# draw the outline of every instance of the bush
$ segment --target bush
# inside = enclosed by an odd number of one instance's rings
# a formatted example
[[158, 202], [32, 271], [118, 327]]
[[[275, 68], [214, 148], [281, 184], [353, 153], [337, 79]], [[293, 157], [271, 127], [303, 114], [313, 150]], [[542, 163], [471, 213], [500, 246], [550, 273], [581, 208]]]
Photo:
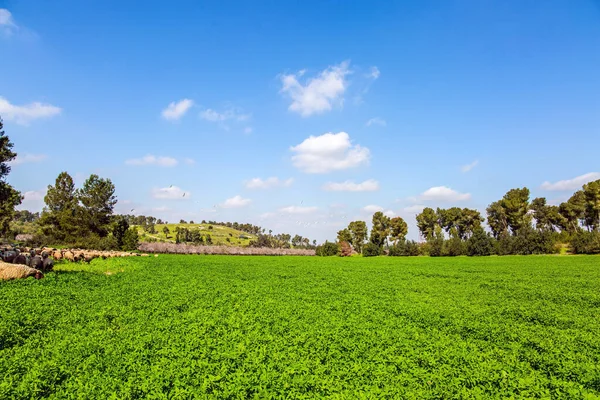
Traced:
[[414, 241], [400, 241], [395, 245], [390, 247], [388, 253], [389, 256], [418, 256], [420, 253], [419, 244]]
[[326, 241], [324, 244], [317, 246], [316, 251], [316, 255], [319, 256], [334, 256], [338, 255], [338, 245], [335, 243]]
[[405, 249], [404, 242], [399, 242], [398, 244], [394, 245], [389, 248], [388, 255], [394, 257], [401, 256], [405, 256]]
[[344, 241], [341, 241], [339, 245], [340, 256], [345, 257], [351, 256], [353, 251], [352, 247], [351, 246], [348, 242]]
[[429, 256], [434, 257], [442, 256], [443, 254], [444, 241], [443, 237], [435, 237], [437, 238], [430, 239], [428, 242], [428, 252]]
[[600, 232], [596, 232], [580, 231], [573, 235], [570, 244], [572, 253], [577, 254], [600, 254]]
[[459, 238], [453, 237], [448, 240], [444, 241], [442, 248], [442, 256], [458, 256], [465, 255], [466, 253], [465, 243]]
[[370, 242], [366, 244], [365, 244], [362, 250], [363, 251], [363, 255], [364, 257], [368, 257], [379, 256], [381, 253], [381, 248], [375, 244]]
[[476, 230], [473, 234], [467, 241], [466, 245], [467, 255], [472, 256], [487, 256], [491, 255], [495, 253], [495, 239], [493, 238], [481, 228]]

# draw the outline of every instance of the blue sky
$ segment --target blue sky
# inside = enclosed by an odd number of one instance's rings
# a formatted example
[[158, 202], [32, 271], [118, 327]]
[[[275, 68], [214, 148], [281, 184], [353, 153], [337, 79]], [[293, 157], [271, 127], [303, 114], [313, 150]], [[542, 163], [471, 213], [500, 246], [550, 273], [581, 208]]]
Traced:
[[210, 219], [256, 223], [275, 232], [298, 233], [321, 241], [335, 238], [335, 233], [353, 219], [369, 220], [375, 209], [407, 219], [410, 238], [418, 238], [413, 216], [421, 207], [470, 207], [482, 210], [511, 188], [528, 186], [534, 196], [546, 196], [552, 203], [564, 200], [585, 181], [600, 178], [600, 4], [596, 1], [425, 1], [421, 2], [357, 1], [172, 2], [62, 1], [0, 0], [0, 114], [19, 157], [8, 180], [27, 196], [21, 208], [41, 210], [45, 189], [61, 171], [67, 171], [80, 183], [93, 172], [110, 179], [116, 184], [120, 212], [151, 215], [172, 221]]

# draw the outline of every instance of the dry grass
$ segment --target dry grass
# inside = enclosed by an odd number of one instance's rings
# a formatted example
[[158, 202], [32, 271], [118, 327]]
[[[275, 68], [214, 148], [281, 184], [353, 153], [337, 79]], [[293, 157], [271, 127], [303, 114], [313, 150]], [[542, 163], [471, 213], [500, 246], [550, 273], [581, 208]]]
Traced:
[[147, 253], [191, 254], [230, 255], [288, 255], [311, 256], [315, 256], [315, 250], [309, 249], [290, 249], [268, 248], [255, 248], [245, 247], [223, 246], [198, 246], [182, 244], [162, 243], [141, 243], [138, 250]]

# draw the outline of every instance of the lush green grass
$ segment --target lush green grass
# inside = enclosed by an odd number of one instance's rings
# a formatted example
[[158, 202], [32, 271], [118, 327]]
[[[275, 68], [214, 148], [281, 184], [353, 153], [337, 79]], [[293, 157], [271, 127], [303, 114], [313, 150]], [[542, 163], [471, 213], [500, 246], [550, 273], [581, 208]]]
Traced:
[[600, 397], [600, 257], [562, 257], [550, 256], [467, 258], [355, 258], [200, 256], [162, 256], [147, 258], [96, 260], [90, 265], [64, 265], [41, 281], [29, 280], [0, 283], [0, 399], [9, 398], [243, 398], [387, 398], [432, 399], [467, 398], [540, 398], [591, 399]]
[[[256, 235], [251, 234], [224, 226], [205, 224], [155, 224], [156, 233], [152, 234], [145, 232], [141, 226], [136, 226], [142, 242], [146, 241], [150, 238], [163, 242], [175, 242], [176, 228], [199, 229], [203, 235], [210, 235], [212, 240], [213, 245], [223, 245], [248, 246], [250, 240], [256, 239]], [[165, 225], [170, 231], [168, 238], [163, 231]], [[245, 237], [247, 238], [240, 238], [240, 236]]]

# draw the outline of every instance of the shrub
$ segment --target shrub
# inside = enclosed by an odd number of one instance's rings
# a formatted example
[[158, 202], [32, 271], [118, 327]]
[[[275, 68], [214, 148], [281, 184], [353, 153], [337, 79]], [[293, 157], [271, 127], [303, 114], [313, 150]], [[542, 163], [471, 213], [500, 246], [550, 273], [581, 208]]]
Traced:
[[137, 229], [133, 228], [129, 228], [125, 233], [123, 237], [123, 241], [122, 250], [128, 251], [132, 251], [137, 250], [137, 249], [139, 245], [139, 239]]
[[366, 244], [365, 244], [363, 248], [363, 255], [364, 257], [368, 257], [379, 256], [381, 253], [381, 248], [375, 244], [370, 242]]
[[600, 254], [600, 232], [596, 232], [580, 231], [573, 235], [570, 243], [572, 253], [577, 254]]
[[399, 242], [398, 244], [394, 245], [389, 248], [388, 255], [393, 257], [398, 256], [405, 256], [404, 242]]
[[466, 254], [465, 244], [460, 238], [454, 237], [448, 240], [444, 241], [442, 248], [442, 256], [458, 256]]
[[468, 239], [466, 245], [467, 255], [472, 256], [488, 256], [495, 253], [495, 249], [494, 238], [493, 238], [481, 228], [474, 231], [473, 235]]
[[352, 247], [351, 246], [348, 242], [344, 241], [343, 241], [339, 243], [339, 246], [340, 256], [345, 257], [351, 256], [353, 251]]
[[324, 244], [317, 246], [316, 253], [317, 256], [334, 256], [338, 255], [338, 245], [335, 243], [326, 241]]

